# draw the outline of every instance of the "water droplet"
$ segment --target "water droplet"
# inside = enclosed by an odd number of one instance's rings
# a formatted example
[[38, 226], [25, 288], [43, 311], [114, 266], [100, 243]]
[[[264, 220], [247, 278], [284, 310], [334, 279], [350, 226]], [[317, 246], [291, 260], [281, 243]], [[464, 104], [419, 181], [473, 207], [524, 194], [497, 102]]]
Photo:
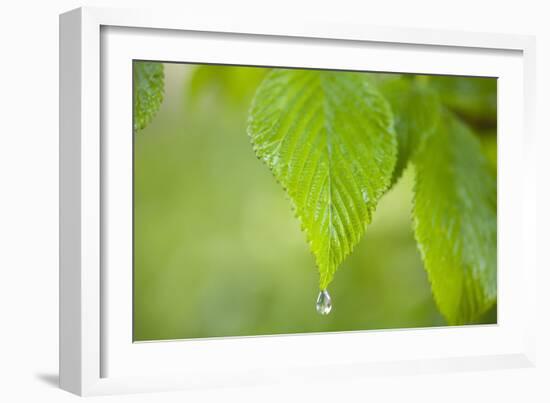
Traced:
[[362, 197], [365, 203], [368, 203], [369, 202], [369, 198], [367, 190], [364, 189], [361, 191]]
[[331, 311], [332, 307], [332, 303], [331, 298], [327, 290], [326, 289], [321, 291], [320, 292], [317, 299], [316, 305], [316, 309], [319, 314], [324, 315], [328, 315]]

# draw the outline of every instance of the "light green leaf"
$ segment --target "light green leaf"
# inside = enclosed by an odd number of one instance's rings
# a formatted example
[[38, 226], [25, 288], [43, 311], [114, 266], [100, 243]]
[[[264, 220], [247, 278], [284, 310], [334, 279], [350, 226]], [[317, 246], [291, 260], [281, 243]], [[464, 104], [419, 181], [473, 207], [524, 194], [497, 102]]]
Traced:
[[388, 187], [395, 163], [397, 145], [389, 106], [364, 75], [354, 73], [279, 69], [271, 72], [257, 90], [250, 113], [248, 131], [257, 156], [264, 161], [287, 192], [314, 254], [320, 275], [320, 288], [325, 289], [332, 280], [334, 273], [362, 236], [379, 199]]
[[392, 179], [392, 183], [396, 182], [417, 150], [422, 147], [427, 137], [432, 134], [436, 127], [440, 116], [440, 102], [436, 93], [417, 79], [403, 78], [394, 78], [380, 83], [379, 88], [381, 92], [391, 105], [398, 142], [398, 156]]
[[496, 272], [497, 259], [496, 238], [497, 223], [496, 218], [496, 182], [478, 139], [464, 124], [450, 113], [445, 112], [436, 131], [428, 140], [425, 147], [414, 159], [416, 171], [416, 180], [414, 214], [416, 239], [431, 283], [434, 296], [440, 310], [450, 324], [463, 324], [472, 323], [495, 304], [497, 295]]
[[134, 131], [142, 130], [149, 124], [159, 109], [163, 99], [164, 91], [164, 68], [162, 63], [135, 61], [133, 65], [134, 79], [133, 83], [134, 89]]

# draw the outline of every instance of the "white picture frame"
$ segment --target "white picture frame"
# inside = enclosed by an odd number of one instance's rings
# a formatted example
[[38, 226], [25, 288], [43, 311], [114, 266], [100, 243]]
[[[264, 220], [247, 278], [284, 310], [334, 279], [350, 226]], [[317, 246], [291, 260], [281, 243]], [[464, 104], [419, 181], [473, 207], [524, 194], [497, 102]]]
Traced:
[[[389, 375], [532, 366], [535, 360], [534, 331], [536, 272], [532, 238], [535, 234], [534, 183], [528, 180], [535, 162], [524, 157], [533, 149], [534, 57], [534, 38], [528, 36], [323, 24], [295, 24], [278, 21], [210, 20], [155, 11], [81, 8], [60, 16], [60, 386], [79, 395], [125, 393], [220, 386], [335, 379], [385, 373]], [[131, 342], [131, 214], [127, 208], [131, 197], [131, 63], [133, 59], [302, 67], [364, 69], [368, 70], [493, 76], [499, 78], [499, 222], [499, 318], [496, 326], [478, 326], [257, 337], [146, 343]]]

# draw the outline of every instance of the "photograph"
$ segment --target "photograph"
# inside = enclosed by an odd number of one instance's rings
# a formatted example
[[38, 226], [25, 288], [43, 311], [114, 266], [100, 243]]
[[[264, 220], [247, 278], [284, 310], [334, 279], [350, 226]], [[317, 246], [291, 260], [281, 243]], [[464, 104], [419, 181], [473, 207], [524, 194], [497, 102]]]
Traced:
[[133, 60], [133, 146], [133, 342], [207, 338], [301, 334], [497, 324], [497, 78], [277, 67], [178, 63], [145, 60]]
[[497, 323], [496, 194], [497, 158], [496, 136], [497, 82], [495, 78], [442, 76], [134, 61], [133, 265], [133, 341], [353, 331]]

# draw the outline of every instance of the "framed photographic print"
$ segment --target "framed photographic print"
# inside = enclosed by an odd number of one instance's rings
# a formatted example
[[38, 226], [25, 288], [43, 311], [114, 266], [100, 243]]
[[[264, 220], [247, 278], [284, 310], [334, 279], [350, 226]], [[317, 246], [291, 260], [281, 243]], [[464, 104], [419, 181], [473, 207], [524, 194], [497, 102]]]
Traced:
[[232, 385], [252, 385], [276, 381], [404, 373], [530, 366], [534, 356], [532, 311], [536, 269], [525, 236], [534, 226], [532, 185], [526, 180], [532, 121], [530, 104], [534, 86], [533, 39], [525, 36], [326, 25], [299, 25], [176, 19], [167, 13], [87, 8], [64, 13], [60, 20], [61, 144], [60, 384], [64, 389], [84, 395]]

